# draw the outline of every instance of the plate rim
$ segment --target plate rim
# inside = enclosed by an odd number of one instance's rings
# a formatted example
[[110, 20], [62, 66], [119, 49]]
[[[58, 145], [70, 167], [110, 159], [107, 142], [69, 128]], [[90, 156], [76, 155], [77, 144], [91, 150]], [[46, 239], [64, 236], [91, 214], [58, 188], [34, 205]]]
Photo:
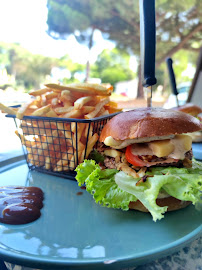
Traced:
[[0, 242], [0, 256], [4, 261], [26, 266], [31, 267], [42, 267], [46, 269], [51, 266], [52, 267], [66, 267], [70, 266], [74, 268], [84, 266], [95, 267], [111, 265], [112, 266], [116, 264], [116, 263], [121, 264], [133, 264], [134, 266], [142, 264], [143, 260], [145, 264], [145, 262], [152, 261], [156, 258], [161, 258], [165, 256], [168, 256], [173, 253], [184, 247], [191, 242], [201, 237], [202, 237], [202, 224], [191, 232], [183, 237], [171, 243], [167, 244], [162, 247], [150, 250], [143, 253], [137, 253], [134, 257], [133, 255], [121, 257], [119, 256], [118, 258], [114, 257], [109, 258], [107, 261], [103, 259], [99, 258], [92, 258], [85, 262], [81, 260], [71, 259], [66, 259], [62, 260], [52, 259], [49, 257], [45, 258], [37, 256], [31, 255], [25, 255], [13, 253], [12, 251], [5, 251], [2, 248]]

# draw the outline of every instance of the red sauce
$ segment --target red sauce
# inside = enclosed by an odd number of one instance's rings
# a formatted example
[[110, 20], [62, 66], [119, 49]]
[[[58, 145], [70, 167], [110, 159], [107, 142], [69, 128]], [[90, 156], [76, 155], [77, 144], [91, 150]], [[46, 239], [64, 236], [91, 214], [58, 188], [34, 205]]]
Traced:
[[77, 192], [77, 195], [82, 195], [84, 193], [82, 192]]
[[13, 225], [29, 223], [39, 218], [41, 215], [40, 209], [43, 207], [43, 199], [44, 197], [43, 192], [40, 188], [36, 187], [31, 187], [11, 186], [7, 186], [3, 187], [0, 187], [0, 222], [8, 224], [13, 224]]

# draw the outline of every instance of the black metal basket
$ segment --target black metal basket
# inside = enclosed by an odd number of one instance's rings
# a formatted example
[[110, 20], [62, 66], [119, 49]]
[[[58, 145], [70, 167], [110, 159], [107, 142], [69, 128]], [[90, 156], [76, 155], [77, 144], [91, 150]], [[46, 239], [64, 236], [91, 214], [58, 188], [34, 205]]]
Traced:
[[29, 116], [24, 116], [22, 120], [17, 119], [15, 115], [7, 115], [7, 117], [13, 118], [17, 128], [16, 133], [21, 140], [23, 150], [29, 169], [63, 177], [74, 179], [76, 166], [86, 158], [92, 150], [98, 148], [98, 139], [103, 128], [107, 121], [118, 113], [115, 113], [91, 119], [77, 119]]

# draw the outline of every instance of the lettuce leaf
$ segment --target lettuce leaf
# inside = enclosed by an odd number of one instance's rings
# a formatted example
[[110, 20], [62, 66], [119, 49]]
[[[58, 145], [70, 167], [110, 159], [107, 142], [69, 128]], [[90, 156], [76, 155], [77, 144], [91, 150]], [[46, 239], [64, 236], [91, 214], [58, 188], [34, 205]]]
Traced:
[[173, 186], [172, 189], [176, 188], [179, 189], [179, 187], [176, 183], [177, 181], [174, 177], [180, 177], [178, 181], [182, 180], [186, 182], [187, 184], [192, 186], [196, 189], [200, 191], [202, 191], [202, 163], [194, 160], [192, 162], [192, 168], [186, 168], [166, 167], [155, 167], [151, 169], [146, 173], [149, 175], [164, 175], [166, 176], [171, 175], [173, 176], [173, 183], [176, 185], [171, 185]]
[[135, 201], [138, 199], [133, 195], [128, 193], [119, 188], [115, 181], [114, 176], [118, 171], [114, 169], [101, 170], [99, 165], [93, 160], [86, 160], [76, 168], [77, 176], [76, 174], [76, 179], [78, 182], [79, 187], [84, 184], [85, 181], [86, 189], [90, 194], [92, 194], [95, 201], [103, 206], [113, 208], [118, 208], [124, 210], [129, 210], [128, 204], [129, 206], [130, 201]]
[[[159, 207], [156, 203], [156, 199], [160, 190], [162, 186], [163, 185], [158, 185], [156, 181], [150, 181], [154, 184], [149, 188], [144, 184], [144, 187], [142, 184], [137, 186], [137, 184], [136, 186], [137, 180], [121, 171], [115, 175], [115, 181], [119, 187], [129, 193], [135, 195], [138, 200], [142, 202], [142, 203], [149, 211], [152, 215], [155, 222], [158, 218], [159, 220], [164, 217], [163, 216], [162, 214], [166, 212], [167, 208], [168, 207]], [[152, 178], [154, 177], [149, 177], [148, 179], [147, 177], [147, 182]]]
[[[162, 190], [166, 191], [169, 195], [174, 197], [180, 200], [190, 201], [194, 204], [201, 201], [199, 196], [201, 195], [200, 191], [193, 186], [193, 185], [188, 183], [188, 180], [191, 178], [196, 181], [202, 181], [202, 177], [198, 175], [183, 175], [183, 177], [170, 174], [171, 175], [155, 175], [152, 177], [148, 177], [145, 183], [141, 184], [144, 188], [141, 193], [139, 189], [140, 185], [136, 186], [136, 182], [133, 177], [127, 175], [123, 172], [120, 172], [115, 175], [115, 181], [120, 188], [127, 192], [136, 196], [149, 211], [152, 214], [154, 222], [155, 220], [163, 218], [162, 214], [166, 212], [167, 207], [160, 207], [156, 204], [156, 200], [161, 189]], [[183, 180], [186, 179], [186, 181]]]
[[167, 207], [161, 207], [156, 204], [156, 200], [160, 192], [165, 192], [179, 200], [190, 201], [194, 204], [202, 202], [201, 198], [202, 184], [202, 163], [193, 161], [193, 167], [191, 168], [160, 167], [150, 168], [147, 173], [148, 176], [146, 182], [136, 185], [137, 182], [140, 178], [135, 179], [121, 171], [120, 172], [114, 169], [101, 170], [99, 165], [93, 160], [86, 160], [76, 168], [77, 175], [76, 176], [79, 185], [86, 184], [86, 190], [92, 195], [96, 202], [106, 207], [119, 208], [123, 210], [129, 210], [128, 206], [130, 201], [140, 200], [149, 211], [153, 217], [154, 221], [162, 219]]

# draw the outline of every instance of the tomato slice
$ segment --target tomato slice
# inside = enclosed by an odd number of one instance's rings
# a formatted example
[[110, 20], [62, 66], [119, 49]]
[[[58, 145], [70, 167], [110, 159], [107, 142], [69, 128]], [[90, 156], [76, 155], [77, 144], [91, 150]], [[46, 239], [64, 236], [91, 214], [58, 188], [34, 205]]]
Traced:
[[128, 145], [130, 146], [127, 146], [125, 154], [126, 160], [131, 164], [135, 166], [141, 167], [145, 167], [147, 164], [147, 163], [140, 159], [137, 155], [133, 155], [133, 152], [132, 154], [131, 149], [132, 145]]
[[126, 160], [131, 164], [138, 167], [148, 167], [153, 166], [164, 163], [171, 163], [180, 161], [178, 159], [168, 158], [164, 160], [150, 161], [143, 161], [138, 155], [134, 155], [131, 150], [132, 146], [133, 145], [128, 145], [130, 146], [127, 146], [125, 154]]

